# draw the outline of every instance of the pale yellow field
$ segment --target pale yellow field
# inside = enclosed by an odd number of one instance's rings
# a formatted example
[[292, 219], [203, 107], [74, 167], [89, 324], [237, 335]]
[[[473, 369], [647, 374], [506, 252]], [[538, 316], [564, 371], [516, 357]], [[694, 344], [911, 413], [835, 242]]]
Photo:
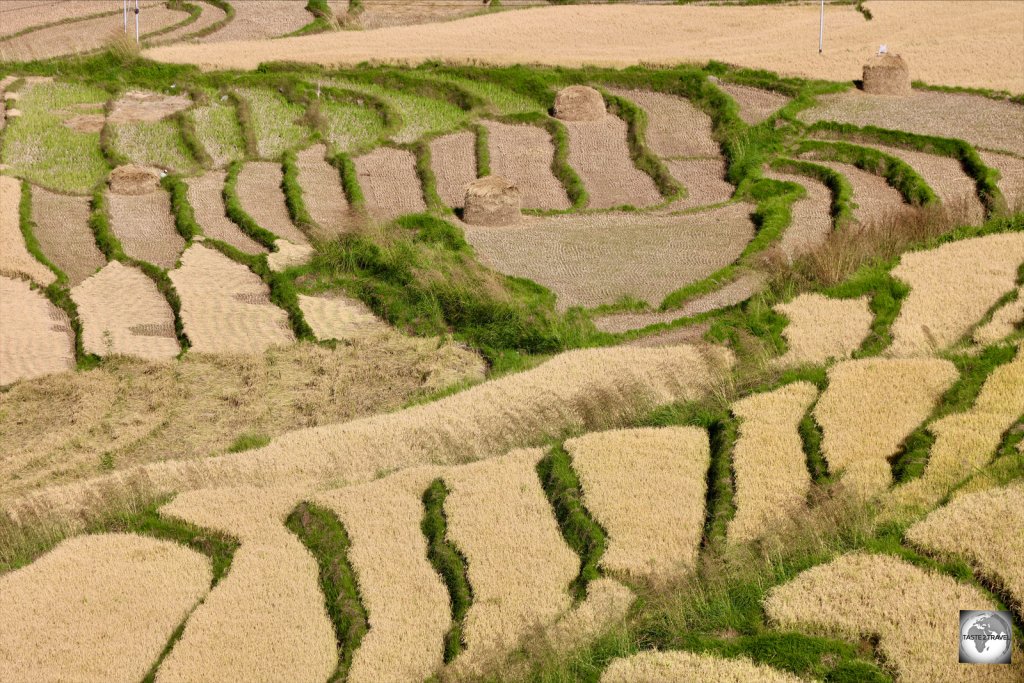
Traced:
[[764, 7], [657, 6], [645, 7], [611, 6], [553, 7], [488, 15], [451, 22], [348, 33], [340, 41], [335, 33], [267, 42], [236, 42], [205, 46], [167, 46], [145, 52], [157, 61], [198, 64], [205, 68], [254, 68], [261, 62], [285, 60], [333, 65], [370, 61], [419, 62], [432, 59], [460, 62], [533, 63], [573, 66], [588, 64], [622, 67], [642, 62], [664, 64], [715, 59], [747, 67], [766, 69], [789, 75], [836, 80], [860, 79], [862, 65], [883, 43], [909, 60], [911, 77], [935, 84], [1004, 89], [1019, 93], [1024, 91], [1024, 52], [1018, 49], [1024, 18], [1018, 4], [1010, 1], [955, 3], [923, 0], [911, 2], [868, 2], [875, 19], [868, 21], [851, 6], [828, 7], [826, 13], [825, 53], [817, 54], [819, 10], [811, 4]]
[[646, 651], [629, 657], [613, 660], [601, 677], [601, 683], [667, 683], [671, 682], [704, 683], [797, 683], [803, 680], [797, 676], [774, 669], [768, 666], [756, 664], [745, 658], [729, 659], [681, 651]]
[[29, 379], [52, 373], [73, 369], [75, 365], [73, 333], [66, 315], [37, 290], [32, 289], [27, 281], [0, 276], [0, 386], [12, 383], [21, 379]]
[[789, 318], [789, 323], [782, 332], [789, 348], [777, 361], [780, 365], [821, 364], [829, 360], [841, 360], [849, 358], [860, 346], [869, 333], [874, 316], [870, 310], [867, 296], [854, 299], [831, 299], [819, 294], [811, 293], [800, 295], [786, 303], [776, 305], [773, 309]]
[[0, 273], [14, 277], [27, 276], [38, 284], [45, 287], [55, 281], [56, 277], [52, 271], [33, 257], [28, 251], [20, 228], [19, 203], [21, 192], [21, 183], [15, 178], [8, 176], [0, 176], [0, 244], [3, 248], [0, 252]]
[[1024, 287], [1018, 287], [1016, 294], [1016, 298], [1000, 307], [994, 312], [991, 320], [975, 330], [972, 336], [973, 341], [982, 346], [996, 343], [1013, 333], [1017, 326], [1024, 321]]

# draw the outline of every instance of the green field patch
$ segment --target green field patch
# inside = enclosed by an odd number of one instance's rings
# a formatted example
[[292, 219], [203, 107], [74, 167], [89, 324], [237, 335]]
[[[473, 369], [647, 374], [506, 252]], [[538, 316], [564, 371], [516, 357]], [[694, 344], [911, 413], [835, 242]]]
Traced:
[[239, 88], [236, 92], [247, 105], [247, 121], [243, 119], [243, 124], [250, 126], [256, 143], [256, 151], [260, 158], [271, 160], [278, 159], [286, 150], [304, 147], [310, 140], [310, 130], [300, 123], [305, 113], [301, 106], [288, 102], [284, 97], [267, 89], [251, 88]]
[[111, 146], [115, 154], [137, 164], [155, 166], [180, 173], [188, 174], [198, 170], [198, 164], [192, 156], [175, 121], [170, 118], [154, 122], [145, 122], [139, 121], [114, 124], [109, 124]]

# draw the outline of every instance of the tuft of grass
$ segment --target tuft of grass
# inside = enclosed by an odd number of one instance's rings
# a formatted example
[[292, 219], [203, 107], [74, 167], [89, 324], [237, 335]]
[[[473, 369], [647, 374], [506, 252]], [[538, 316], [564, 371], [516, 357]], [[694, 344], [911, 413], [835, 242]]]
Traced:
[[481, 178], [491, 175], [489, 144], [489, 132], [486, 126], [478, 124], [473, 127], [475, 138], [475, 148], [474, 146], [477, 173], [477, 177]]
[[423, 494], [424, 516], [421, 525], [421, 529], [428, 542], [428, 558], [434, 568], [443, 579], [449, 594], [452, 613], [452, 624], [444, 639], [444, 663], [451, 663], [465, 646], [462, 633], [465, 617], [473, 599], [472, 590], [468, 579], [467, 562], [455, 546], [447, 538], [447, 522], [444, 511], [444, 503], [449, 493], [442, 479], [436, 479]]
[[228, 453], [237, 453], [249, 450], [260, 448], [270, 443], [270, 437], [264, 434], [250, 432], [246, 432], [237, 437], [228, 448]]

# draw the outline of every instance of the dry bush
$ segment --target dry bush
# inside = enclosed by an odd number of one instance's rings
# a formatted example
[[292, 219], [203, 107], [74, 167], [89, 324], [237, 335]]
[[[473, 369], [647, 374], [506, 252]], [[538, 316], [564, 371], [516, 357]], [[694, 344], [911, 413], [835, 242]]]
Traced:
[[334, 628], [328, 616], [320, 587], [318, 564], [299, 539], [284, 526], [284, 520], [297, 503], [301, 493], [292, 489], [260, 489], [242, 487], [226, 489], [209, 489], [182, 494], [160, 509], [160, 513], [237, 537], [241, 543], [234, 555], [229, 573], [220, 581], [189, 619], [180, 638], [157, 672], [156, 683], [275, 680], [299, 683], [321, 683], [333, 673], [338, 659]]
[[958, 609], [997, 609], [991, 599], [979, 589], [959, 583], [947, 576], [919, 568], [892, 556], [851, 553], [802, 573], [790, 582], [770, 591], [764, 605], [767, 616], [782, 628], [812, 630], [848, 638], [877, 637], [879, 652], [902, 683], [1009, 683], [1020, 680], [1024, 667], [1019, 646], [1014, 654], [1015, 663], [1010, 666], [964, 666], [958, 663], [953, 642], [958, 629]]
[[694, 570], [703, 530], [708, 467], [711, 461], [707, 431], [693, 427], [666, 427], [596, 432], [566, 441], [565, 448], [571, 455], [573, 468], [579, 475], [586, 507], [608, 534], [607, 548], [601, 559], [601, 566], [609, 571], [660, 582]]
[[50, 269], [35, 259], [27, 249], [20, 225], [19, 199], [21, 195], [21, 182], [15, 178], [8, 176], [0, 176], [0, 244], [4, 245], [0, 253], [0, 273], [15, 277], [23, 274], [44, 287], [55, 281], [56, 277]]
[[31, 564], [0, 578], [0, 673], [4, 681], [101, 681], [113, 683], [134, 683], [144, 678], [173, 633], [209, 589], [212, 577], [208, 559], [177, 543], [127, 534], [107, 534], [69, 539]]
[[73, 335], [66, 315], [39, 292], [32, 289], [27, 281], [0, 276], [0, 387], [15, 382], [73, 369], [75, 362]]
[[854, 299], [831, 299], [819, 294], [809, 293], [800, 295], [787, 303], [775, 305], [774, 310], [789, 318], [789, 323], [782, 332], [788, 346], [787, 352], [776, 361], [781, 365], [822, 364], [830, 360], [841, 360], [849, 358], [861, 345], [869, 334], [874, 317], [870, 310], [867, 296]]
[[736, 516], [729, 522], [728, 539], [734, 543], [740, 543], [755, 539], [769, 529], [783, 527], [791, 518], [804, 512], [811, 483], [798, 425], [818, 394], [817, 388], [808, 382], [796, 382], [766, 393], [752, 395], [734, 403], [730, 409], [740, 419], [739, 432], [733, 451], [733, 466], [736, 490]]
[[823, 434], [821, 449], [832, 472], [844, 471], [843, 487], [860, 497], [871, 497], [885, 490], [893, 482], [889, 458], [896, 454], [903, 440], [931, 414], [943, 393], [952, 386], [958, 375], [956, 368], [951, 362], [939, 359], [889, 359], [869, 358], [838, 363], [828, 371], [829, 384], [814, 408], [814, 417], [821, 426]]
[[981, 347], [997, 343], [1012, 334], [1024, 320], [1024, 287], [1019, 287], [1016, 292], [1016, 298], [1001, 306], [994, 312], [991, 320], [973, 331], [972, 340]]
[[[1024, 546], [1024, 484], [1018, 482], [1013, 485], [959, 496], [910, 528], [906, 538], [912, 543], [927, 550], [945, 555], [958, 555], [968, 558], [993, 585], [1003, 587], [1012, 597], [1017, 614], [1024, 615]], [[987, 526], [981, 533], [977, 527], [979, 513], [996, 523]]]
[[722, 658], [714, 655], [677, 651], [646, 651], [628, 657], [613, 660], [601, 676], [600, 683], [664, 683], [671, 681], [694, 683], [749, 683], [755, 681], [759, 683], [797, 683], [803, 679], [765, 665], [756, 664], [745, 658]]
[[536, 465], [545, 452], [540, 449], [514, 451], [505, 456], [446, 470], [443, 477], [450, 490], [444, 509], [448, 522], [448, 537], [466, 558], [468, 578], [473, 592], [473, 601], [465, 617], [464, 636], [466, 648], [454, 662], [456, 672], [477, 673], [506, 654], [534, 629], [551, 624], [572, 605], [568, 589], [580, 570], [580, 560], [563, 538], [536, 471]]

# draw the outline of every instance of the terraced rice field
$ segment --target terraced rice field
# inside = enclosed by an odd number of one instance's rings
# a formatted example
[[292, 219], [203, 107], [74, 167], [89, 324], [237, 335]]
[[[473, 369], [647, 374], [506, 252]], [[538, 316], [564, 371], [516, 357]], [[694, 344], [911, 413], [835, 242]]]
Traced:
[[822, 243], [833, 229], [833, 222], [831, 214], [832, 194], [828, 187], [813, 178], [787, 173], [766, 171], [764, 177], [775, 180], [799, 184], [805, 189], [806, 195], [791, 206], [791, 222], [780, 240], [779, 247], [789, 260], [814, 248]]
[[687, 196], [674, 202], [667, 207], [670, 210], [679, 211], [726, 202], [730, 200], [736, 188], [724, 179], [726, 170], [724, 160], [717, 158], [709, 159], [670, 159], [665, 162], [670, 173], [687, 191]]
[[330, 238], [346, 232], [351, 221], [348, 209], [348, 202], [342, 187], [339, 170], [326, 161], [327, 148], [323, 145], [315, 145], [297, 154], [298, 181], [303, 191], [303, 199], [311, 217], [316, 223], [323, 238]]
[[198, 40], [205, 43], [240, 40], [249, 40], [270, 38], [288, 34], [296, 31], [312, 21], [313, 17], [306, 9], [303, 0], [246, 0], [245, 2], [231, 3], [235, 10], [235, 17], [223, 28]]
[[14, 178], [0, 175], [0, 242], [5, 246], [0, 255], [0, 273], [14, 277], [22, 276], [27, 277], [43, 287], [55, 281], [56, 277], [52, 271], [37, 260], [28, 250], [20, 227], [19, 203], [21, 195], [21, 184]]
[[236, 192], [243, 210], [256, 221], [259, 226], [294, 244], [301, 245], [308, 245], [308, 237], [292, 223], [286, 204], [285, 196], [281, 186], [283, 179], [283, 172], [279, 164], [265, 161], [246, 162], [238, 175]]
[[609, 208], [626, 205], [642, 207], [660, 203], [662, 198], [651, 177], [636, 168], [630, 156], [627, 140], [627, 125], [621, 118], [607, 114], [601, 121], [564, 121], [569, 134], [569, 163], [579, 174], [589, 195], [588, 208]]
[[272, 90], [257, 88], [240, 88], [235, 91], [249, 111], [248, 125], [252, 128], [251, 132], [256, 142], [256, 152], [262, 160], [277, 160], [286, 150], [304, 146], [309, 140], [309, 131], [297, 122], [305, 113], [301, 106], [290, 103], [280, 94]]
[[143, 195], [127, 195], [108, 193], [106, 197], [110, 216], [110, 226], [129, 257], [154, 264], [164, 269], [173, 268], [185, 247], [185, 241], [176, 230], [171, 212], [170, 197], [164, 190], [160, 189]]
[[379, 113], [370, 107], [326, 100], [320, 103], [320, 110], [325, 122], [325, 140], [335, 151], [352, 152], [372, 146], [384, 134], [384, 124]]
[[232, 161], [239, 160], [245, 157], [245, 144], [235, 108], [224, 98], [217, 98], [216, 102], [193, 108], [189, 114], [193, 122], [198, 140], [217, 168], [222, 168]]
[[227, 217], [223, 196], [226, 173], [222, 171], [209, 171], [201, 176], [187, 179], [188, 190], [187, 195], [188, 201], [193, 210], [195, 218], [204, 234], [208, 237], [222, 241], [248, 254], [266, 253], [267, 249], [242, 232], [240, 228]]
[[202, 11], [199, 17], [196, 21], [166, 33], [161, 33], [153, 42], [154, 46], [172, 43], [182, 40], [186, 40], [198, 33], [210, 31], [217, 32], [211, 28], [216, 24], [224, 21], [228, 16], [225, 10], [215, 5], [204, 3], [199, 6]]
[[983, 163], [991, 168], [998, 170], [1000, 177], [998, 186], [1003, 195], [1008, 207], [1011, 211], [1020, 211], [1024, 206], [1024, 159], [1006, 154], [984, 151], [979, 151]]
[[134, 163], [142, 165], [157, 166], [168, 170], [186, 174], [196, 171], [198, 167], [187, 148], [176, 125], [167, 119], [153, 122], [137, 121], [126, 123], [109, 123], [112, 144], [117, 153]]
[[801, 294], [789, 303], [775, 305], [774, 310], [788, 318], [789, 324], [781, 331], [788, 345], [787, 352], [776, 361], [782, 365], [823, 364], [830, 360], [843, 360], [851, 357], [869, 335], [874, 318], [867, 297], [852, 299], [831, 299], [818, 294]]
[[717, 87], [727, 93], [737, 103], [740, 118], [749, 125], [757, 125], [766, 120], [776, 112], [790, 102], [790, 98], [777, 92], [738, 84], [720, 81], [716, 83]]
[[75, 363], [73, 337], [67, 316], [46, 299], [39, 291], [31, 289], [27, 281], [0, 276], [0, 317], [3, 321], [0, 331], [0, 385], [7, 385], [18, 380], [27, 379], [71, 369]]
[[720, 157], [720, 148], [713, 136], [711, 118], [684, 98], [653, 91], [628, 90], [608, 88], [612, 94], [633, 101], [647, 113], [648, 123], [645, 140], [653, 152], [663, 158]]
[[34, 223], [34, 234], [45, 256], [66, 274], [72, 286], [79, 284], [103, 266], [107, 261], [96, 245], [94, 236], [89, 226], [90, 206], [88, 198], [54, 193], [34, 185], [31, 189], [32, 197], [32, 215]]
[[888, 184], [884, 178], [859, 168], [851, 164], [816, 159], [815, 163], [827, 167], [844, 176], [853, 189], [853, 214], [856, 221], [863, 225], [877, 224], [901, 210], [906, 206], [900, 193]]
[[368, 154], [355, 158], [354, 162], [358, 175], [358, 180], [366, 199], [366, 203], [373, 216], [382, 221], [390, 220], [404, 214], [420, 212], [426, 209], [419, 178], [415, 169], [415, 159], [411, 152], [395, 148], [381, 147]]
[[645, 651], [627, 658], [614, 660], [601, 676], [600, 683], [658, 683], [668, 680], [691, 681], [695, 683], [711, 683], [729, 681], [757, 681], [761, 683], [796, 683], [803, 679], [764, 665], [756, 664], [745, 658], [721, 658], [711, 655], [700, 655], [681, 651], [667, 652]]
[[513, 125], [491, 121], [482, 121], [488, 132], [490, 165], [492, 174], [505, 178], [517, 186], [521, 192], [523, 208], [558, 210], [568, 209], [571, 205], [564, 188], [551, 171], [554, 150], [547, 130], [529, 125]]
[[[3, 26], [0, 30], [0, 38], [5, 37], [37, 27], [61, 21], [78, 20], [91, 15], [110, 12], [111, 4], [105, 0], [67, 0], [49, 5], [40, 5], [34, 0], [7, 0], [0, 10]], [[141, 5], [145, 7], [156, 4], [151, 0]]]
[[1024, 321], [1024, 286], [1017, 289], [1015, 298], [996, 309], [990, 321], [978, 327], [972, 334], [973, 341], [979, 345], [986, 346], [997, 342], [1012, 334], [1020, 323]]
[[474, 133], [466, 131], [435, 138], [430, 145], [432, 166], [436, 179], [438, 195], [450, 208], [463, 208], [467, 185], [477, 178], [476, 137]]
[[333, 80], [329, 84], [352, 92], [361, 93], [380, 100], [399, 116], [400, 126], [391, 136], [391, 141], [400, 144], [410, 143], [426, 135], [449, 132], [459, 127], [468, 117], [467, 113], [452, 103], [443, 100], [426, 97], [402, 90], [385, 88], [371, 83]]
[[388, 329], [387, 325], [373, 314], [360, 302], [340, 297], [319, 297], [299, 295], [299, 305], [304, 317], [318, 339], [325, 340], [332, 339], [342, 341], [351, 341], [377, 335]]

